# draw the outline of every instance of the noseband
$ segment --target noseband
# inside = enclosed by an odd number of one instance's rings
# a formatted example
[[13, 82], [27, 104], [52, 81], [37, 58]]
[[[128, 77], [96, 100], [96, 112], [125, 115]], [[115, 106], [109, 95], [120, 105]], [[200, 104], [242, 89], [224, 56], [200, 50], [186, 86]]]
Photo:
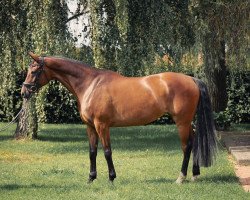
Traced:
[[34, 72], [31, 73], [35, 76], [35, 80], [33, 82], [29, 83], [27, 83], [23, 82], [23, 86], [27, 88], [26, 89], [30, 92], [33, 93], [37, 92], [37, 91], [39, 87], [40, 86], [38, 82], [41, 74], [44, 70], [44, 57], [39, 57], [39, 59], [38, 64], [34, 64], [30, 66], [32, 67], [36, 66], [40, 67]]

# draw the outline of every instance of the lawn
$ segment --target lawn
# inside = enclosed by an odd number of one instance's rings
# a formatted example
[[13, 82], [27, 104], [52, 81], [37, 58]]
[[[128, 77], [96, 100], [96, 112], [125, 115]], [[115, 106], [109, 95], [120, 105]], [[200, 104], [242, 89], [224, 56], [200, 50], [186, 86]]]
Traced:
[[[179, 139], [175, 126], [170, 125], [162, 126], [146, 126], [122, 128], [115, 128], [111, 130], [111, 137], [113, 152], [113, 158], [117, 174], [117, 178], [112, 185], [108, 180], [107, 166], [100, 144], [97, 161], [98, 178], [91, 184], [87, 184], [87, 180], [89, 171], [88, 144], [86, 133], [86, 127], [82, 125], [46, 125], [40, 125], [39, 139], [35, 141], [16, 141], [12, 139], [13, 130], [16, 128], [13, 126], [7, 131], [0, 133], [0, 199], [27, 199], [47, 199], [106, 199], [110, 200], [115, 199], [174, 199], [172, 200], [183, 199], [187, 200], [196, 199], [212, 199], [217, 200], [250, 199], [250, 193], [245, 193], [239, 184], [234, 172], [232, 164], [228, 160], [228, 154], [224, 148], [220, 146], [217, 160], [214, 166], [209, 168], [201, 168], [201, 178], [195, 183], [189, 181], [192, 173], [189, 169], [188, 179], [184, 184], [180, 185], [175, 184], [175, 180], [179, 173], [181, 167], [182, 155]], [[0, 128], [5, 124], [1, 123]]]

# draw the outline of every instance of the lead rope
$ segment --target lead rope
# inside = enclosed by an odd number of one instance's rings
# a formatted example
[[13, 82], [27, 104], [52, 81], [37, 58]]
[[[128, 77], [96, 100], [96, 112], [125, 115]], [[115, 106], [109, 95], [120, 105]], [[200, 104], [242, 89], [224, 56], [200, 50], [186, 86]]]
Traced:
[[21, 109], [13, 119], [13, 120], [6, 125], [2, 128], [1, 127], [0, 132], [2, 132], [8, 129], [11, 124], [13, 124], [21, 113], [21, 112], [25, 110], [23, 107]]

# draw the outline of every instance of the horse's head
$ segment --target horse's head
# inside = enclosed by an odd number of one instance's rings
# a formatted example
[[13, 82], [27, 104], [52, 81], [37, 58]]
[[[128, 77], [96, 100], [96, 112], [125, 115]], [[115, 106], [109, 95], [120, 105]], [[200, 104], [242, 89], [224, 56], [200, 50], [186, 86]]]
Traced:
[[21, 91], [21, 96], [26, 99], [29, 99], [33, 93], [37, 92], [39, 88], [48, 83], [49, 80], [48, 79], [46, 75], [45, 68], [46, 68], [44, 60], [44, 58], [36, 55], [31, 52], [29, 52], [29, 55], [33, 58], [33, 62], [30, 64], [25, 81], [23, 84]]

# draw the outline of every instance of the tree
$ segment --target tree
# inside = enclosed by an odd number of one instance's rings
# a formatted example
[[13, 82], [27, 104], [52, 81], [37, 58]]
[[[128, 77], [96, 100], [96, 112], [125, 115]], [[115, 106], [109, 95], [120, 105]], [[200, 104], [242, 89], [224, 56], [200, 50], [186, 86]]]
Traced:
[[[1, 24], [0, 47], [0, 120], [5, 121], [11, 120], [22, 106], [27, 107], [26, 111], [20, 119], [21, 123], [27, 122], [26, 126], [19, 123], [18, 127], [27, 127], [31, 130], [30, 138], [36, 129], [38, 121], [61, 122], [66, 119], [75, 122], [78, 116], [75, 102], [66, 90], [56, 82], [51, 83], [40, 91], [38, 95], [33, 97], [30, 102], [22, 102], [20, 96], [20, 87], [24, 79], [23, 74], [30, 61], [27, 52], [31, 50], [39, 54], [60, 55], [84, 61], [92, 64], [94, 60], [96, 67], [114, 70], [129, 76], [136, 76], [168, 71], [183, 72], [182, 60], [185, 54], [190, 53], [193, 57], [196, 52], [203, 53], [204, 66], [202, 70], [211, 94], [214, 109], [217, 113], [226, 109], [227, 105], [226, 77], [230, 73], [229, 84], [233, 78], [236, 71], [249, 65], [247, 59], [249, 40], [248, 32], [249, 14], [249, 2], [245, 0], [239, 2], [224, 0], [179, 0], [175, 1], [169, 0], [99, 0], [93, 1], [77, 0], [78, 6], [72, 17], [68, 17], [68, 10], [66, 0], [32, 0], [28, 1], [20, 0], [2, 0], [0, 3], [1, 21], [6, 22]], [[91, 21], [91, 31], [90, 35], [91, 43], [90, 47], [83, 46], [79, 48], [75, 47], [72, 38], [67, 29], [67, 23], [86, 13], [90, 13]], [[162, 60], [165, 55], [171, 59], [172, 65], [167, 64]], [[68, 112], [73, 109], [72, 115], [68, 118]], [[195, 73], [200, 69], [196, 69], [191, 73]], [[29, 120], [27, 116], [33, 116]]]
[[[24, 36], [26, 32], [27, 22], [27, 5], [21, 0], [16, 0], [14, 1], [1, 1], [2, 4], [1, 7], [2, 20], [6, 22], [2, 24], [1, 37], [1, 61], [1, 71], [4, 73], [1, 73], [1, 85], [0, 89], [1, 95], [0, 100], [2, 103], [2, 109], [3, 113], [7, 118], [7, 120], [11, 120], [9, 118], [14, 114], [16, 109], [20, 108], [20, 101], [17, 100], [20, 98], [19, 92], [17, 90], [17, 84], [20, 88], [19, 78], [18, 78], [21, 74], [23, 64], [24, 66], [27, 62], [22, 53], [28, 48], [29, 44]], [[36, 134], [36, 126], [33, 126], [36, 123], [32, 123], [30, 118], [30, 123], [26, 127], [30, 129], [32, 125], [32, 130]], [[30, 110], [33, 114], [33, 109], [26, 109], [26, 115]], [[5, 97], [8, 96], [8, 98]]]
[[118, 37], [117, 28], [116, 23], [115, 25], [116, 8], [113, 0], [97, 0], [95, 1], [90, 1], [91, 21], [92, 27], [91, 36], [92, 48], [94, 57], [95, 65], [96, 67], [101, 68], [111, 69], [117, 71], [116, 54], [116, 50]]
[[14, 136], [16, 140], [17, 139], [29, 138], [36, 139], [37, 137], [38, 126], [37, 119], [36, 107], [31, 107], [35, 105], [35, 98], [32, 98], [28, 101], [24, 100], [23, 103], [23, 109], [19, 116], [17, 125]]
[[[229, 65], [244, 65], [242, 62], [242, 49], [245, 53], [246, 49], [247, 27], [249, 5], [248, 1], [237, 2], [224, 0], [208, 0], [204, 1], [191, 1], [191, 5], [193, 8], [193, 14], [198, 23], [196, 21], [197, 29], [197, 41], [202, 44], [204, 59], [204, 66], [205, 80], [208, 86], [212, 100], [213, 110], [216, 112], [224, 111], [227, 106], [227, 75], [229, 71]], [[230, 57], [236, 57], [241, 63], [230, 60]], [[228, 52], [225, 51], [227, 47]]]
[[[7, 120], [13, 116], [15, 110], [21, 107], [20, 94], [20, 80], [23, 81], [24, 77], [20, 77], [27, 66], [29, 65], [30, 59], [27, 54], [28, 51], [32, 50], [39, 54], [67, 52], [67, 49], [71, 49], [70, 40], [70, 36], [67, 31], [66, 21], [68, 20], [67, 15], [67, 6], [66, 1], [49, 0], [43, 1], [42, 0], [36, 1], [13, 0], [5, 2], [1, 0], [1, 12], [2, 20], [6, 22], [1, 27], [2, 31], [1, 32], [1, 61], [1, 69], [3, 72], [0, 76], [1, 81], [2, 79], [0, 90], [1, 95], [0, 100], [4, 111], [0, 115], [7, 116]], [[15, 134], [15, 138], [28, 137], [35, 138], [37, 135], [38, 119], [45, 115], [44, 112], [44, 101], [46, 90], [46, 88], [41, 92], [39, 94], [37, 99], [35, 95], [28, 101], [23, 102], [24, 111], [20, 116]], [[36, 116], [39, 111], [39, 118]], [[8, 96], [8, 98], [4, 98], [4, 96]]]

